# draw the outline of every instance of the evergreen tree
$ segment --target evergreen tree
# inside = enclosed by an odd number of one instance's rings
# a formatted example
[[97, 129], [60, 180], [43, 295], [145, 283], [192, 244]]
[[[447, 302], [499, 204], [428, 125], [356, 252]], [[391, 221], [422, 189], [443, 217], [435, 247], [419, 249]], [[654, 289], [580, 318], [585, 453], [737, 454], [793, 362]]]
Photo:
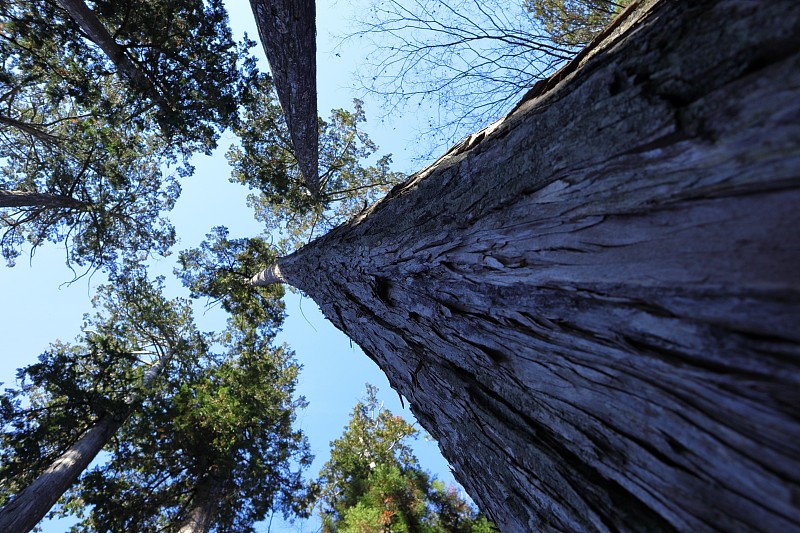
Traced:
[[[72, 489], [57, 510], [58, 514], [78, 514], [82, 531], [248, 531], [269, 512], [280, 511], [287, 517], [307, 515], [310, 495], [300, 473], [312, 461], [304, 436], [292, 428], [296, 411], [306, 404], [294, 395], [299, 367], [288, 349], [271, 345], [283, 317], [279, 301], [257, 321], [252, 313], [231, 314], [226, 331], [219, 334], [200, 333], [194, 325], [188, 300], [167, 300], [161, 296], [162, 279], [149, 283], [142, 267], [131, 267], [111, 285], [102, 287], [94, 304], [103, 311], [86, 319], [86, 344], [72, 347], [58, 342], [36, 364], [21, 371], [22, 388], [6, 392], [1, 401], [4, 428], [0, 472], [0, 497], [8, 503], [0, 512], [3, 531], [29, 531], [104, 447], [110, 457], [82, 477], [81, 483]], [[56, 490], [53, 480], [53, 465], [70, 464]], [[155, 357], [153, 365], [143, 365], [137, 357], [148, 351]]]
[[109, 266], [121, 255], [138, 258], [151, 252], [164, 253], [175, 239], [171, 227], [160, 214], [171, 208], [180, 190], [174, 178], [192, 173], [186, 159], [196, 151], [210, 153], [220, 132], [235, 122], [242, 89], [254, 71], [254, 59], [247, 54], [251, 41], [237, 45], [232, 39], [222, 2], [148, 0], [96, 1], [90, 7], [77, 0], [13, 0], [0, 5], [0, 209], [3, 254], [12, 264], [26, 239], [33, 248], [48, 240], [67, 242], [68, 261], [92, 267]]
[[233, 170], [232, 180], [255, 190], [248, 201], [255, 210], [257, 219], [264, 222], [267, 234], [280, 235], [279, 247], [284, 253], [297, 248], [349, 219], [382, 196], [406, 176], [390, 170], [391, 155], [384, 155], [372, 164], [368, 163], [378, 148], [359, 126], [367, 120], [359, 100], [354, 101], [354, 111], [334, 110], [329, 121], [319, 120], [319, 194], [315, 197], [307, 187], [298, 166], [283, 116], [270, 76], [261, 74], [253, 83], [235, 131], [240, 143], [229, 151], [228, 158]]
[[[7, 390], [1, 401], [3, 406], [2, 461], [0, 468], [0, 496], [5, 501], [0, 513], [0, 530], [13, 532], [29, 530], [41, 520], [138, 407], [143, 398], [152, 392], [160, 375], [173, 360], [192, 357], [206, 342], [191, 323], [191, 312], [183, 301], [166, 301], [161, 295], [161, 279], [151, 284], [141, 269], [129, 269], [124, 278], [117, 279], [114, 290], [109, 286], [102, 287], [94, 304], [104, 310], [86, 321], [91, 330], [85, 345], [73, 347], [58, 342], [40, 358], [40, 362], [20, 371], [22, 387], [18, 390]], [[135, 355], [142, 352], [137, 346], [150, 346], [155, 358], [149, 365], [140, 364]]]
[[630, 4], [632, 0], [525, 0], [524, 5], [543, 25], [551, 39], [557, 44], [576, 47], [584, 46], [603, 30], [623, 8]]
[[367, 384], [367, 397], [355, 406], [349, 423], [343, 435], [332, 443], [331, 458], [323, 467], [320, 477], [323, 532], [428, 532], [432, 533], [455, 532], [484, 532], [495, 531], [490, 523], [473, 509], [454, 489], [446, 487], [421, 468], [408, 442], [418, 435], [418, 430], [411, 424], [382, 407], [377, 398], [377, 388]]
[[306, 515], [308, 506], [308, 492], [300, 473], [311, 461], [305, 438], [292, 428], [296, 410], [305, 406], [303, 398], [294, 398], [298, 367], [291, 352], [284, 348], [272, 348], [270, 337], [237, 321], [219, 339], [228, 349], [220, 355], [208, 354], [205, 363], [170, 374], [156, 394], [149, 398], [123, 428], [110, 452], [110, 460], [88, 473], [69, 499], [72, 504], [81, 507], [82, 520], [76, 527], [82, 531], [115, 531], [248, 532], [270, 512], [279, 511], [288, 517]]

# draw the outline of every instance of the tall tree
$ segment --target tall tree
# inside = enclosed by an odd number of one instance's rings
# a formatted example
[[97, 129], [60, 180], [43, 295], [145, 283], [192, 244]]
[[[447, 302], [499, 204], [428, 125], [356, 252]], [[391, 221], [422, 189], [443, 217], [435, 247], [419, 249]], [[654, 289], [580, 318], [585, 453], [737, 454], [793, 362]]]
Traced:
[[260, 37], [274, 77], [279, 100], [285, 114], [288, 131], [303, 181], [312, 197], [317, 198], [321, 191], [318, 154], [319, 144], [317, 121], [316, 62], [316, 19], [315, 0], [250, 0]]
[[[174, 242], [174, 230], [162, 213], [171, 209], [180, 191], [175, 174], [187, 174], [185, 170], [165, 168], [165, 147], [134, 123], [80, 117], [73, 107], [63, 103], [44, 117], [47, 102], [36, 102], [43, 104], [25, 112], [33, 126], [55, 140], [45, 142], [18, 127], [6, 131], [0, 148], [4, 166], [0, 167], [0, 209], [0, 226], [3, 257], [12, 265], [27, 241], [34, 250], [46, 241], [65, 242], [68, 263], [93, 268], [113, 265], [124, 257], [144, 258], [151, 254], [165, 254]], [[40, 120], [53, 121], [45, 126]]]
[[[0, 5], [0, 154], [3, 160], [0, 196], [2, 243], [4, 256], [13, 261], [26, 239], [34, 248], [46, 240], [66, 241], [69, 262], [92, 267], [105, 266], [117, 260], [117, 249], [124, 255], [164, 253], [174, 239], [171, 228], [160, 213], [171, 208], [179, 191], [173, 175], [185, 176], [192, 172], [185, 158], [199, 150], [209, 154], [220, 131], [234, 124], [242, 90], [254, 70], [253, 59], [246, 54], [251, 42], [233, 43], [222, 2], [142, 0], [119, 2], [95, 1], [93, 11], [83, 2], [67, 2], [69, 13], [53, 0], [16, 0]], [[82, 12], [83, 27], [71, 18]]]
[[206, 353], [198, 364], [189, 365], [168, 374], [155, 394], [150, 395], [120, 432], [107, 462], [90, 472], [71, 496], [72, 507], [80, 506], [84, 517], [77, 527], [87, 531], [113, 531], [248, 532], [270, 512], [280, 511], [287, 517], [307, 515], [309, 493], [300, 474], [312, 460], [304, 436], [292, 427], [298, 410], [306, 404], [294, 395], [299, 367], [289, 349], [272, 347], [277, 322], [261, 328], [243, 316], [233, 316], [227, 331], [215, 340], [227, 349], [221, 354]]
[[623, 12], [625, 18], [558, 74], [536, 86], [503, 121], [472, 136], [357, 218], [280, 261], [260, 278], [290, 282], [315, 300], [326, 315], [383, 368], [393, 386], [409, 400], [418, 420], [437, 440], [462, 484], [501, 530], [516, 531], [794, 530], [800, 526], [796, 495], [800, 489], [800, 421], [796, 407], [800, 373], [800, 280], [798, 276], [800, 113], [800, 5], [790, 0], [749, 5], [727, 0], [686, 3], [644, 1]]
[[236, 116], [238, 92], [246, 82], [241, 70], [243, 61], [246, 72], [252, 68], [254, 60], [246, 55], [246, 50], [255, 43], [247, 40], [238, 46], [233, 39], [222, 0], [127, 0], [121, 1], [97, 0], [92, 10], [81, 0], [16, 0], [33, 13], [43, 8], [43, 4], [58, 3], [64, 10], [54, 9], [52, 15], [65, 20], [64, 25], [72, 30], [59, 45], [74, 48], [88, 48], [93, 61], [103, 64], [133, 89], [128, 99], [145, 99], [158, 108], [158, 123], [173, 143], [208, 153], [215, 145], [218, 133], [231, 125]]
[[366, 118], [360, 101], [354, 101], [354, 111], [334, 110], [329, 121], [319, 120], [319, 147], [320, 179], [317, 194], [312, 195], [302, 178], [295, 151], [290, 143], [286, 125], [269, 76], [261, 75], [250, 87], [251, 92], [235, 130], [240, 142], [229, 151], [228, 158], [233, 170], [233, 180], [255, 190], [248, 200], [258, 220], [264, 222], [267, 234], [279, 236], [279, 246], [285, 253], [323, 234], [362, 210], [403, 179], [404, 175], [390, 170], [391, 155], [383, 155], [373, 164], [368, 163], [378, 149], [361, 127]]
[[[132, 271], [130, 280], [118, 280], [118, 289], [101, 288], [97, 304], [104, 306], [106, 314], [88, 319], [87, 325], [97, 329], [90, 335], [87, 346], [73, 347], [57, 344], [40, 358], [40, 363], [22, 370], [19, 375], [31, 379], [20, 391], [11, 391], [3, 397], [4, 425], [11, 426], [2, 434], [3, 462], [0, 472], [4, 498], [9, 498], [0, 511], [0, 531], [26, 532], [31, 530], [71, 486], [112, 438], [146, 395], [151, 393], [157, 379], [174, 357], [186, 354], [192, 342], [202, 344], [202, 340], [185, 320], [188, 310], [162, 299], [157, 288], [146, 281], [141, 272]], [[158, 356], [148, 368], [141, 365], [133, 354], [142, 351], [128, 348], [132, 346], [150, 345]], [[30, 405], [24, 405], [19, 399], [23, 394]]]
[[381, 531], [404, 532], [422, 531], [431, 533], [486, 532], [494, 531], [493, 527], [452, 489], [448, 489], [421, 468], [408, 442], [417, 436], [418, 430], [401, 418], [384, 409], [377, 396], [378, 390], [373, 386], [367, 384], [367, 396], [356, 405], [343, 435], [332, 443], [331, 458], [320, 471], [321, 499], [321, 511], [324, 532], [376, 532]]

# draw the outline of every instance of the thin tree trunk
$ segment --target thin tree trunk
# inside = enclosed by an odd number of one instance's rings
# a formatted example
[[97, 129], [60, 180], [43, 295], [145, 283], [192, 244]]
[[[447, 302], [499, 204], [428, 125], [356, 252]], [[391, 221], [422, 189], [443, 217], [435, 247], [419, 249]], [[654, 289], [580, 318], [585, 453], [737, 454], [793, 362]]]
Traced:
[[279, 262], [268, 278], [285, 280], [315, 299], [327, 317], [382, 367], [394, 388], [408, 398], [419, 421], [436, 439], [466, 489], [503, 531], [792, 531], [800, 529], [800, 167], [800, 4], [794, 1], [752, 2], [707, 0], [694, 2], [637, 2], [612, 29], [569, 66], [536, 87], [510, 115], [456, 147], [362, 215]]
[[83, 202], [67, 196], [45, 193], [12, 190], [0, 189], [0, 208], [5, 207], [35, 207], [85, 209], [89, 206]]
[[295, 155], [306, 185], [313, 196], [318, 199], [320, 192], [318, 169], [318, 122], [316, 80], [316, 32], [314, 0], [250, 0], [251, 5], [268, 61], [293, 144]]
[[[130, 414], [129, 410], [116, 416], [108, 415], [103, 417], [72, 446], [58, 458], [34, 481], [9, 501], [0, 511], [0, 533], [26, 533], [32, 530], [45, 516], [66, 491], [70, 488], [127, 419]], [[145, 372], [142, 382], [144, 389], [149, 388], [174, 355], [171, 350], [160, 358]], [[137, 395], [133, 395], [126, 401], [132, 405], [137, 399]]]
[[109, 440], [121, 426], [123, 419], [106, 416], [101, 419], [34, 481], [0, 510], [0, 531], [7, 533], [26, 533], [36, 526], [59, 499], [75, 482]]
[[181, 525], [179, 529], [179, 533], [207, 533], [213, 524], [217, 515], [217, 511], [219, 506], [222, 492], [222, 488], [219, 482], [214, 476], [210, 474], [199, 483], [196, 489], [192, 502], [191, 510], [186, 519]]
[[173, 112], [173, 108], [160, 92], [151, 79], [146, 76], [130, 58], [122, 47], [118, 44], [105, 26], [83, 0], [57, 0], [58, 2], [94, 43], [98, 45], [117, 68], [123, 76], [127, 77], [132, 83], [147, 94], [160, 108], [166, 114]]

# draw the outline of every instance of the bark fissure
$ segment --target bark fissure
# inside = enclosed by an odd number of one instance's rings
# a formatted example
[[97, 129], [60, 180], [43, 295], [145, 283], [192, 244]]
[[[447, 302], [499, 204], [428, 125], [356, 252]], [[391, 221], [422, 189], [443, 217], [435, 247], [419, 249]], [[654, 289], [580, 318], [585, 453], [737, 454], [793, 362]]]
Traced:
[[800, 528], [800, 269], [800, 4], [787, 0], [758, 5], [731, 0], [707, 0], [690, 3], [638, 1], [623, 22], [569, 68], [537, 88], [509, 116], [462, 143], [350, 222], [279, 262], [282, 279], [303, 291], [385, 371], [392, 386], [408, 399], [418, 420], [438, 440], [458, 479], [499, 526], [505, 531], [622, 530], [791, 530]]

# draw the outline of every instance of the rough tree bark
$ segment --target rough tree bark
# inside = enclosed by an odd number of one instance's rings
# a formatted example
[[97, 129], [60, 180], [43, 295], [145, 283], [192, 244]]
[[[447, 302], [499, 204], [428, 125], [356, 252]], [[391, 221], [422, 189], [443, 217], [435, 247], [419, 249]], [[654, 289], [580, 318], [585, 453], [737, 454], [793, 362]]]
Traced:
[[46, 193], [0, 189], [0, 208], [7, 207], [35, 207], [58, 208], [88, 209], [88, 204], [68, 196]]
[[279, 100], [284, 113], [299, 167], [306, 185], [314, 197], [319, 197], [320, 191], [318, 171], [318, 123], [316, 81], [316, 47], [315, 0], [251, 0], [250, 4], [259, 30], [259, 35], [269, 62]]
[[[27, 487], [13, 497], [0, 511], [0, 533], [28, 533], [41, 521], [61, 497], [76, 481], [103, 448], [116, 433], [131, 413], [129, 408], [126, 412], [106, 415], [100, 418], [81, 438], [59, 457]], [[157, 360], [145, 373], [142, 380], [143, 388], [149, 388], [173, 356], [174, 352], [170, 350]], [[129, 405], [137, 401], [137, 395], [132, 395], [126, 400]]]
[[532, 91], [509, 116], [460, 144], [357, 218], [279, 262], [260, 281], [286, 281], [315, 299], [327, 317], [382, 367], [395, 389], [407, 398], [420, 422], [438, 441], [461, 483], [503, 531], [745, 531], [788, 531], [800, 529], [800, 117], [800, 3], [792, 0], [761, 2], [703, 0], [695, 2], [638, 2], [577, 60]]

